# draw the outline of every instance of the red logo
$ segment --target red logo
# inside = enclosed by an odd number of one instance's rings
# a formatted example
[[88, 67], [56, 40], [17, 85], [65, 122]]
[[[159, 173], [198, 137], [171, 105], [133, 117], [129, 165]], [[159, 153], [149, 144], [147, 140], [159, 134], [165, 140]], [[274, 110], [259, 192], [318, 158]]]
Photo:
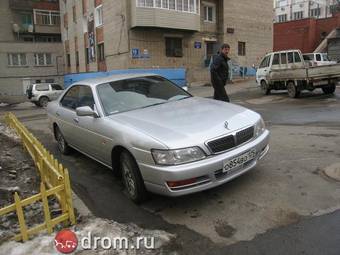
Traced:
[[58, 232], [54, 240], [56, 249], [60, 252], [64, 254], [68, 254], [71, 253], [76, 250], [76, 249], [78, 245], [78, 240], [76, 235], [73, 231], [66, 229], [59, 232]]

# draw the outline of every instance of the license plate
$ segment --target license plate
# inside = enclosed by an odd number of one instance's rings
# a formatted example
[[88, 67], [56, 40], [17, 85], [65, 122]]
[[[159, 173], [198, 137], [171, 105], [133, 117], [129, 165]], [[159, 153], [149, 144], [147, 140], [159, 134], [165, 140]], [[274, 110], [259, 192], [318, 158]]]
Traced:
[[257, 150], [253, 149], [243, 154], [230, 160], [224, 162], [222, 171], [223, 173], [227, 172], [244, 164], [252, 160], [256, 157], [256, 151]]

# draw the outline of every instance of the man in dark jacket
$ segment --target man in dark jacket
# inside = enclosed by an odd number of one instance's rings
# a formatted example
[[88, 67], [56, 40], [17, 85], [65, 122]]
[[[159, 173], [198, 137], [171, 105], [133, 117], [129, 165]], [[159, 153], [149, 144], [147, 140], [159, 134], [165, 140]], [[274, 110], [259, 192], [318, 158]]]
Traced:
[[228, 55], [230, 50], [230, 46], [227, 44], [222, 44], [219, 55], [218, 55], [214, 58], [210, 67], [211, 79], [212, 85], [214, 89], [214, 99], [223, 101], [228, 102], [230, 102], [229, 98], [226, 92], [225, 87], [226, 84], [229, 76], [229, 71], [233, 71], [229, 69], [228, 61], [229, 61]]

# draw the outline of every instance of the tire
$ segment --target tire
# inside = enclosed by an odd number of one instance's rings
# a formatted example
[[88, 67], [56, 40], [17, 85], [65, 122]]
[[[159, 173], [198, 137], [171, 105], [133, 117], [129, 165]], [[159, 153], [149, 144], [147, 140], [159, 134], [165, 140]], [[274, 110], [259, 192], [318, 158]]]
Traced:
[[330, 85], [322, 87], [322, 92], [323, 90], [324, 94], [332, 94], [334, 93], [336, 89], [336, 85], [334, 84], [330, 84]]
[[267, 85], [266, 81], [262, 80], [261, 83], [261, 90], [264, 95], [269, 95], [271, 91], [268, 87], [268, 83]]
[[292, 82], [288, 82], [287, 87], [287, 89], [289, 97], [294, 98], [295, 98], [299, 97], [300, 93], [300, 92], [296, 86], [295, 86], [294, 82], [290, 81]]
[[120, 158], [120, 166], [124, 184], [129, 197], [131, 200], [138, 204], [146, 200], [147, 196], [147, 192], [145, 188], [143, 179], [140, 173], [139, 167], [138, 166], [135, 160], [130, 153], [129, 153], [125, 151], [121, 153]]
[[64, 137], [61, 132], [59, 128], [57, 126], [55, 129], [55, 138], [57, 142], [59, 151], [64, 155], [66, 155], [70, 154], [71, 150], [71, 149], [64, 138]]
[[46, 108], [49, 101], [49, 98], [45, 96], [43, 96], [39, 98], [39, 105], [42, 107]]

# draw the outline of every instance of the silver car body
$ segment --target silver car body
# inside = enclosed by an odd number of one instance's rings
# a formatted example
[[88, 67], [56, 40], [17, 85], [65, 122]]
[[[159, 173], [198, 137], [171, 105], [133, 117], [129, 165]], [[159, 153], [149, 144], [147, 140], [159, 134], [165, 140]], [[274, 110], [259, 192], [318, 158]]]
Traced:
[[[141, 75], [131, 75], [117, 76], [83, 81], [72, 85], [82, 85], [91, 87], [95, 103], [95, 109], [99, 116], [98, 118], [77, 116], [76, 112], [61, 106], [60, 101], [63, 97], [56, 101], [49, 103], [47, 110], [51, 125], [58, 125], [66, 140], [70, 146], [112, 169], [112, 151], [118, 147], [123, 147], [131, 153], [137, 162], [147, 190], [157, 193], [170, 196], [178, 196], [208, 189], [222, 184], [252, 169], [267, 152], [269, 148], [269, 131], [265, 129], [263, 133], [257, 137], [253, 137], [248, 141], [227, 151], [216, 154], [212, 153], [207, 144], [211, 140], [235, 134], [240, 131], [253, 126], [261, 119], [259, 114], [240, 106], [210, 99], [195, 97], [191, 97], [184, 100], [174, 101], [159, 105], [120, 113], [109, 116], [105, 116], [95, 87], [100, 84], [117, 80], [141, 77]], [[205, 159], [190, 163], [172, 166], [156, 165], [151, 152], [152, 149], [172, 149], [185, 148], [198, 145], [208, 155]], [[222, 173], [223, 163], [251, 150], [256, 149], [256, 157], [242, 166], [226, 174]], [[184, 180], [197, 177], [197, 183], [173, 189], [167, 185], [167, 181]]]

